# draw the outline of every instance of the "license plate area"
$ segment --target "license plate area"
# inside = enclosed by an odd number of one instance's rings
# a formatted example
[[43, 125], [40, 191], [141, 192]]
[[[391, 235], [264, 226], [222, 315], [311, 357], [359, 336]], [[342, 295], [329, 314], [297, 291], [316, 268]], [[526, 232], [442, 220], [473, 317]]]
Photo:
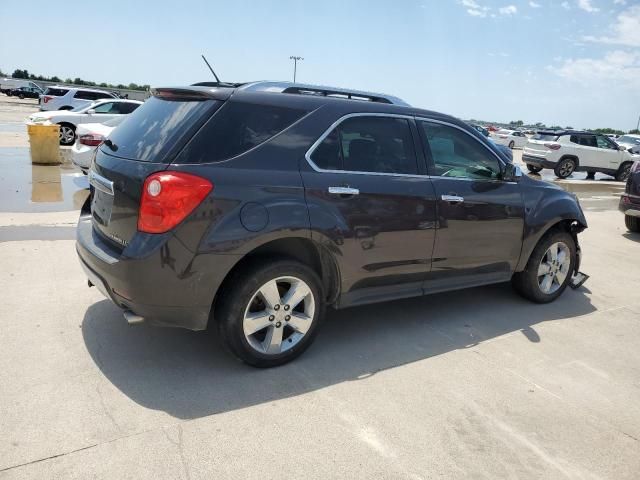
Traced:
[[111, 218], [114, 200], [114, 195], [113, 182], [98, 174], [94, 170], [90, 170], [89, 175], [89, 182], [92, 188], [92, 192], [91, 209], [93, 218], [100, 224], [104, 226], [108, 226]]

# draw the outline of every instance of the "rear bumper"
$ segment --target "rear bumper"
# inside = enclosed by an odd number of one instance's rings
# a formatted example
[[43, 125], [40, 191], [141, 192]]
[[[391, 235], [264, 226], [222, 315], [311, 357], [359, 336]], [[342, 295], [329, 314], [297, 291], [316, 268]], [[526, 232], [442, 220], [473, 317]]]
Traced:
[[619, 204], [619, 210], [626, 215], [637, 217], [640, 217], [640, 197], [636, 197], [625, 193], [621, 197]]
[[207, 327], [214, 297], [222, 282], [240, 256], [233, 255], [194, 254], [172, 237], [166, 238], [142, 254], [127, 255], [127, 248], [120, 254], [104, 242], [94, 230], [90, 215], [82, 215], [78, 224], [76, 248], [82, 266], [90, 282], [115, 304], [124, 310], [144, 318], [146, 323], [162, 326], [178, 327], [193, 330], [201, 330]]
[[548, 160], [544, 158], [540, 157], [523, 154], [522, 157], [522, 161], [526, 164], [532, 165], [538, 167], [550, 169], [555, 169], [556, 163]]

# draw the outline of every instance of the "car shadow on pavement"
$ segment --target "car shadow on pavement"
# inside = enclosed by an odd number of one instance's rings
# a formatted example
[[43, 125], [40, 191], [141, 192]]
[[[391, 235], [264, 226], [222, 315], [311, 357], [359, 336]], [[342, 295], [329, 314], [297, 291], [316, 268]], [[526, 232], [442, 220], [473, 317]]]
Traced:
[[91, 306], [85, 314], [82, 330], [87, 349], [104, 376], [127, 396], [142, 406], [163, 411], [181, 419], [192, 419], [298, 395], [342, 382], [363, 379], [378, 372], [459, 349], [469, 348], [502, 335], [519, 331], [531, 342], [544, 342], [534, 328], [540, 322], [583, 316], [595, 311], [584, 288], [574, 291], [569, 289], [553, 304], [537, 305], [522, 299], [513, 292], [509, 283], [336, 311], [330, 310], [314, 344], [298, 359], [285, 366], [264, 370], [249, 367], [237, 361], [227, 353], [213, 333], [128, 325], [117, 307], [105, 300]]
[[623, 232], [623, 237], [625, 237], [625, 238], [635, 242], [640, 242], [640, 233], [625, 232], [624, 234]]

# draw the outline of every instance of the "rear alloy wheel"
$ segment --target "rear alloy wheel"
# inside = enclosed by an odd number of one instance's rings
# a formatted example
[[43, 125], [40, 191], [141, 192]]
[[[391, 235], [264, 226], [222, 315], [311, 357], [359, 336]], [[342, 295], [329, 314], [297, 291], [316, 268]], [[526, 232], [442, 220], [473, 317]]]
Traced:
[[60, 126], [59, 135], [60, 145], [72, 145], [75, 140], [75, 129], [69, 125], [64, 124]]
[[627, 228], [630, 232], [639, 233], [640, 233], [640, 217], [636, 217], [629, 215], [625, 215], [625, 224]]
[[22, 94], [19, 94], [19, 99], [24, 99], [24, 97], [25, 99], [24, 94], [20, 93]]
[[554, 169], [556, 176], [562, 179], [568, 178], [575, 171], [576, 165], [576, 161], [570, 158], [565, 158], [558, 163]]
[[542, 167], [536, 166], [529, 164], [527, 164], [527, 168], [529, 171], [530, 172], [535, 173], [539, 173], [542, 169]]
[[619, 169], [615, 176], [616, 181], [625, 182], [627, 181], [630, 175], [632, 165], [631, 161], [626, 163], [622, 164]]
[[246, 363], [258, 367], [271, 367], [289, 362], [302, 353], [312, 342], [324, 311], [324, 303], [320, 280], [313, 270], [295, 261], [282, 260], [265, 264], [246, 270], [231, 281], [229, 289], [221, 299], [220, 308], [216, 310], [220, 333], [226, 345], [234, 355]]
[[534, 249], [524, 270], [513, 275], [512, 283], [514, 288], [524, 297], [537, 303], [548, 303], [560, 296], [568, 284], [573, 274], [576, 256], [576, 247], [574, 239], [569, 233], [562, 231], [555, 231], [545, 235]]
[[514, 141], [510, 141], [509, 145], [508, 145], [510, 149], [514, 149], [515, 145], [515, 142]]

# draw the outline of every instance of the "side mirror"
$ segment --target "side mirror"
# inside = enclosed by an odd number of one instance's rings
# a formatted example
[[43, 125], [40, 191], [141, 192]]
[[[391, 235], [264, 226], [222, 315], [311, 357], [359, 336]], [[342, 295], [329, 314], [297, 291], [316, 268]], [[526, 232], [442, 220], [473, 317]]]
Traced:
[[623, 151], [627, 150], [626, 149], [624, 146], [620, 145], [618, 145], [618, 150]]
[[91, 115], [96, 113], [95, 110], [96, 109], [89, 109], [88, 111], [87, 109], [87, 114]]
[[509, 163], [505, 165], [502, 177], [503, 180], [509, 182], [515, 182], [519, 181], [520, 177], [522, 177], [522, 171], [519, 166], [513, 164], [513, 163]]

